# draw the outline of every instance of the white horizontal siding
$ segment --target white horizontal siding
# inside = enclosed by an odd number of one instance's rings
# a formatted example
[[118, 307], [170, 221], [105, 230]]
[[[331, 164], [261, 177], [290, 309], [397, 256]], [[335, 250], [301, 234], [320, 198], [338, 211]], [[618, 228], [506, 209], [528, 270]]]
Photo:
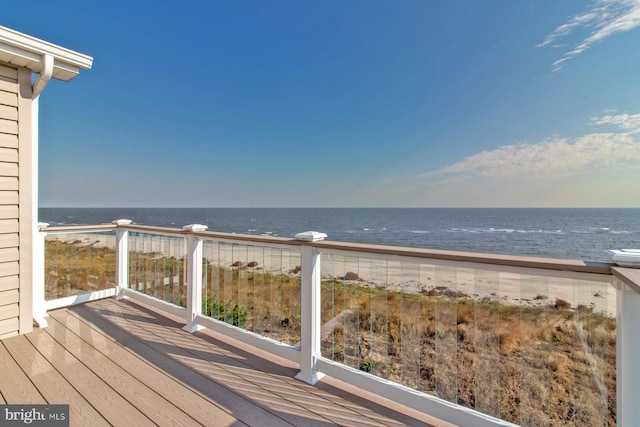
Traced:
[[18, 191], [0, 191], [0, 205], [18, 205]]
[[16, 93], [4, 91], [0, 91], [0, 105], [7, 106], [16, 107], [17, 109], [18, 102], [18, 98]]
[[18, 275], [19, 273], [19, 262], [15, 261], [16, 262], [12, 261], [13, 262], [8, 262], [0, 263], [0, 276], [5, 276]]
[[[18, 214], [19, 210], [17, 206], [15, 205], [0, 205], [0, 219], [5, 219], [18, 218]], [[3, 179], [0, 179], [0, 189], [4, 189]], [[15, 184], [17, 187], [17, 178], [16, 180], [16, 184]]]
[[19, 225], [18, 220], [17, 218], [13, 218], [11, 219], [0, 219], [0, 234], [14, 233], [18, 233], [19, 231]]
[[17, 166], [18, 160], [18, 150], [14, 148], [10, 148], [2, 147], [0, 145], [0, 162], [15, 163]]
[[18, 139], [17, 135], [11, 134], [0, 133], [0, 147], [17, 149], [18, 147]]
[[19, 253], [18, 248], [14, 247], [12, 248], [0, 248], [0, 262], [20, 261], [19, 260]]
[[7, 120], [12, 120], [17, 122], [18, 118], [18, 111], [17, 106], [12, 106], [4, 105], [0, 104], [0, 117]]
[[13, 289], [8, 291], [0, 292], [0, 306], [2, 306], [17, 303], [19, 302], [19, 292], [17, 289]]
[[0, 91], [3, 91], [13, 93], [18, 93], [17, 88], [17, 82], [6, 79], [7, 78], [0, 77]]
[[10, 234], [0, 234], [0, 248], [17, 247], [19, 247], [19, 238], [17, 233], [12, 233]]
[[19, 323], [18, 321], [18, 317], [8, 319], [0, 320], [0, 337], [5, 336], [5, 337], [10, 336], [17, 335]]
[[[30, 72], [27, 76], [22, 70], [0, 63], [0, 339], [18, 334], [23, 328], [21, 321], [21, 312], [22, 306], [20, 284], [20, 228], [19, 224], [20, 212], [19, 204], [20, 174], [20, 127], [28, 126], [29, 108], [25, 111], [27, 119], [23, 122], [19, 121], [21, 117], [20, 113], [27, 105], [19, 95], [19, 84], [30, 84]], [[28, 145], [29, 134], [22, 135]]]
[[[0, 176], [0, 191], [19, 191], [18, 177], [4, 176]], [[17, 205], [15, 211], [12, 211], [13, 216], [4, 216], [8, 214], [2, 210], [7, 210], [7, 206], [0, 206], [0, 218], [18, 218], [18, 214]]]
[[18, 122], [14, 120], [9, 120], [0, 118], [0, 132], [3, 133], [13, 134], [17, 135], [18, 133]]
[[18, 303], [12, 303], [14, 304], [3, 305], [5, 306], [0, 306], [0, 321], [8, 319], [13, 317], [17, 318], [19, 315], [19, 307]]
[[0, 277], [0, 293], [8, 291], [14, 290], [17, 292], [19, 285], [19, 283], [18, 276], [7, 276], [5, 277]]
[[18, 163], [7, 162], [3, 161], [2, 162], [0, 158], [0, 176], [12, 176], [10, 177], [16, 176], [17, 178], [19, 172]]

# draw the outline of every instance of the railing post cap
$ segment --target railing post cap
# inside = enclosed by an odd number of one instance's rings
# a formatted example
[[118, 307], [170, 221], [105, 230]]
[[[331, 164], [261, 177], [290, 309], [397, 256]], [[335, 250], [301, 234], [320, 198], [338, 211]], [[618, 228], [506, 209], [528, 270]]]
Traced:
[[132, 220], [124, 219], [120, 219], [112, 221], [112, 224], [119, 225], [128, 225], [132, 223]]
[[188, 231], [195, 232], [200, 231], [204, 231], [208, 229], [208, 226], [200, 224], [191, 224], [183, 226], [183, 229]]
[[315, 231], [309, 231], [305, 232], [299, 233], [295, 235], [295, 238], [300, 241], [305, 241], [309, 242], [320, 241], [324, 240], [327, 236], [327, 234]]
[[608, 250], [607, 253], [611, 258], [614, 263], [622, 267], [633, 268], [640, 268], [640, 249], [621, 249], [619, 250]]

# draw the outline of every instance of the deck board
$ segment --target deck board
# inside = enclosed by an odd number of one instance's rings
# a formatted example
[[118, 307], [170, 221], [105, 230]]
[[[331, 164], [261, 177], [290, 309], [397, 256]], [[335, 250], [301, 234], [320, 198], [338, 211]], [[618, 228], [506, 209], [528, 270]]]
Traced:
[[167, 375], [162, 371], [119, 344], [103, 335], [84, 319], [75, 316], [66, 311], [59, 310], [50, 316], [57, 322], [75, 333], [81, 338], [103, 354], [106, 358], [117, 362], [120, 368], [163, 398], [172, 405], [180, 409], [196, 422], [203, 425], [212, 419], [216, 419], [223, 423], [233, 424], [233, 417], [185, 385]]
[[46, 401], [25, 373], [13, 359], [4, 346], [0, 345], [0, 372], [3, 372], [0, 376], [0, 397], [4, 403], [21, 403], [25, 402], [36, 403], [46, 403]]
[[[151, 361], [163, 371], [199, 392], [242, 422], [248, 425], [275, 426], [287, 425], [281, 418], [275, 416], [254, 403], [228, 391], [196, 370], [191, 369], [175, 359], [173, 353], [180, 353], [180, 349], [156, 343], [154, 336], [127, 321], [122, 313], [113, 313], [104, 309], [99, 309], [100, 315], [93, 313], [86, 307], [81, 307], [74, 312], [82, 316], [89, 316], [94, 323], [102, 328], [108, 329], [111, 334], [118, 337], [120, 342], [145, 359]], [[120, 334], [116, 329], [128, 331]], [[133, 333], [137, 336], [133, 337], [127, 333]]]
[[75, 389], [111, 424], [119, 424], [126, 420], [140, 426], [153, 426], [151, 420], [136, 408], [130, 404], [108, 384], [99, 378], [85, 365], [57, 342], [45, 330], [40, 333], [27, 335], [27, 338], [49, 362], [54, 368], [60, 372]]
[[[74, 420], [74, 425], [108, 426], [109, 424], [89, 403], [33, 346], [23, 335], [2, 340], [2, 343], [17, 363], [34, 384], [47, 403], [54, 404], [69, 404], [70, 419]], [[42, 330], [37, 329], [31, 334], [42, 334]], [[14, 403], [42, 403], [42, 402], [23, 401]]]
[[[132, 373], [125, 370], [90, 344], [85, 342], [79, 337], [53, 319], [45, 331], [47, 332], [77, 358], [81, 358], [94, 374], [107, 383], [127, 401], [134, 405], [140, 411], [145, 414], [156, 424], [165, 424], [177, 426], [185, 426], [192, 425], [194, 421], [189, 415], [174, 405], [171, 401], [164, 398], [135, 377]], [[122, 355], [117, 359], [119, 363], [130, 368], [134, 372], [149, 366], [132, 355]]]
[[50, 312], [49, 327], [24, 336], [8, 338], [0, 342], [0, 369], [11, 374], [0, 377], [0, 403], [69, 403], [71, 425], [161, 425], [272, 426], [370, 426], [437, 425], [429, 417], [327, 378], [312, 387], [293, 378], [298, 371], [294, 363], [273, 356], [208, 330], [191, 334], [181, 329], [184, 324], [178, 319], [129, 300], [105, 299]]

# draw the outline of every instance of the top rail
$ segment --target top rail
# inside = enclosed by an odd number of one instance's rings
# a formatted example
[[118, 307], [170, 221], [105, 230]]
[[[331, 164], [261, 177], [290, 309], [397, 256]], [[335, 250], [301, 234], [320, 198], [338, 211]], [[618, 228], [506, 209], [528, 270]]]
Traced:
[[612, 264], [608, 263], [530, 257], [464, 252], [415, 248], [338, 242], [321, 241], [310, 244], [319, 249], [350, 251], [355, 251], [365, 253], [390, 255], [406, 257], [443, 260], [459, 262], [488, 264], [515, 267], [521, 267], [560, 271], [567, 271], [611, 275]]
[[83, 232], [111, 230], [116, 230], [117, 226], [113, 224], [101, 224], [97, 225], [85, 225], [63, 226], [46, 226], [40, 227], [40, 231], [47, 232], [47, 233], [54, 232]]

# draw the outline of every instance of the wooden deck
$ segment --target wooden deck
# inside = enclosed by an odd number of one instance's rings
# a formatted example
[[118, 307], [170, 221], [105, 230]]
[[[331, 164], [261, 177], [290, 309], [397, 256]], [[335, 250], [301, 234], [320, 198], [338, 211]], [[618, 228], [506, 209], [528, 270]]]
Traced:
[[294, 379], [297, 372], [294, 364], [208, 331], [189, 334], [180, 328], [184, 325], [175, 319], [133, 302], [107, 299], [50, 312], [49, 326], [29, 334], [0, 341], [0, 403], [18, 404], [35, 403], [69, 403], [71, 425], [84, 426], [114, 425], [119, 426], [133, 425], [280, 426], [355, 426], [446, 425], [439, 421], [327, 377], [314, 387]]

